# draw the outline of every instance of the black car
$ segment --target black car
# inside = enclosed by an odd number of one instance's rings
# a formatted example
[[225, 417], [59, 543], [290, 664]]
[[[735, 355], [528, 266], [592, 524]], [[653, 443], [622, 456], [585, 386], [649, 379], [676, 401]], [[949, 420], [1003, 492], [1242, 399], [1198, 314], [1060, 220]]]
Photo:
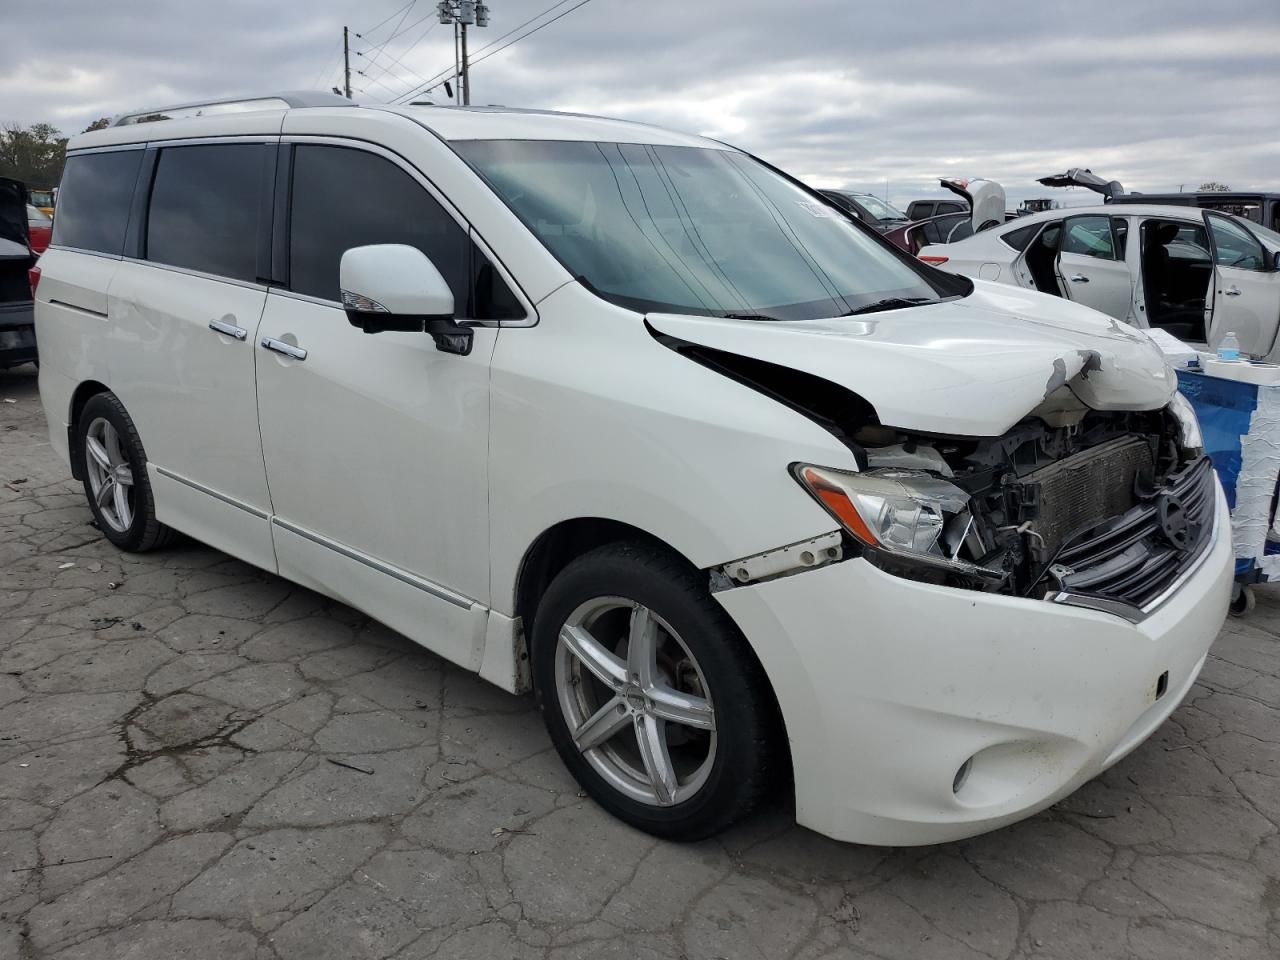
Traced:
[[818, 191], [835, 205], [868, 226], [882, 233], [892, 230], [908, 221], [908, 216], [886, 202], [870, 194], [823, 189]]
[[27, 190], [22, 182], [0, 177], [0, 369], [37, 360], [34, 326], [33, 301], [28, 272], [37, 259], [30, 248], [27, 221]]

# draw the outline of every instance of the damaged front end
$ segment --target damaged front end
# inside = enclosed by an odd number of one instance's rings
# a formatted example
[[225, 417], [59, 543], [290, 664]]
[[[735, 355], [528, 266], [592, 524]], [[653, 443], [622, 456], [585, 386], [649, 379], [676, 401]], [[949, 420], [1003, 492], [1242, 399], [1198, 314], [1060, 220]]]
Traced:
[[1139, 619], [1196, 561], [1210, 540], [1215, 504], [1213, 473], [1203, 452], [1194, 418], [1178, 398], [1166, 408], [1152, 411], [1094, 411], [1078, 403], [1047, 403], [998, 438], [950, 437], [913, 433], [871, 424], [852, 434], [865, 469], [847, 472], [804, 463], [792, 466], [796, 479], [844, 528], [851, 548], [887, 572], [910, 579], [1017, 596], [1081, 602]]

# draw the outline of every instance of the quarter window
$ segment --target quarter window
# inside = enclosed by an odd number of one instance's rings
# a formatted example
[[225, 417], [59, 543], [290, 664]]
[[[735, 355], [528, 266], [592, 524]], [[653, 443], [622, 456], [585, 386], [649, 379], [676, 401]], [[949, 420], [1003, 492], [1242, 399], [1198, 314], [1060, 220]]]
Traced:
[[1111, 228], [1110, 218], [1103, 216], [1083, 216], [1068, 219], [1065, 234], [1062, 241], [1061, 252], [1111, 260], [1117, 259]]
[[143, 151], [139, 149], [74, 155], [67, 159], [59, 191], [59, 199], [52, 241], [59, 245], [118, 256], [122, 255], [131, 202]]
[[1002, 242], [1016, 250], [1023, 251], [1040, 228], [1041, 224], [1035, 223], [1002, 233], [999, 237]]
[[145, 257], [148, 261], [191, 269], [248, 282], [255, 282], [264, 168], [264, 144], [214, 144], [166, 148], [160, 151], [151, 193], [147, 221]]
[[1215, 262], [1218, 266], [1233, 267], [1244, 270], [1259, 271], [1265, 269], [1265, 258], [1263, 249], [1256, 239], [1243, 228], [1231, 221], [1221, 217], [1212, 216], [1208, 218], [1213, 240]]

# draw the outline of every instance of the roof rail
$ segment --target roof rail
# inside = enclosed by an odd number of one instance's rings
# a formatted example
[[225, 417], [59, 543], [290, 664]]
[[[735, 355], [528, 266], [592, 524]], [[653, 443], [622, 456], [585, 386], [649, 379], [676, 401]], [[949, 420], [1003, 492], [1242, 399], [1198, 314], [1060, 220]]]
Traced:
[[110, 125], [113, 127], [146, 122], [159, 119], [169, 119], [166, 114], [217, 106], [265, 104], [273, 100], [290, 108], [329, 106], [355, 106], [354, 102], [340, 95], [321, 91], [284, 91], [275, 93], [219, 98], [209, 100], [161, 106], [126, 112], [114, 117]]

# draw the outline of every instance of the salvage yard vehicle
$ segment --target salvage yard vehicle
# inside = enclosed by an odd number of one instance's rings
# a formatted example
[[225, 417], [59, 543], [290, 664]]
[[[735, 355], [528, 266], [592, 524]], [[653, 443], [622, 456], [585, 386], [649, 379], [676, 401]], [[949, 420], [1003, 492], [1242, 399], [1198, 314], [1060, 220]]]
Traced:
[[886, 202], [870, 194], [847, 191], [820, 189], [819, 193], [838, 207], [865, 223], [873, 229], [883, 233], [909, 221], [907, 215]]
[[0, 177], [0, 369], [35, 361], [37, 357], [30, 272], [36, 261], [29, 237], [27, 190], [21, 181]]
[[[924, 219], [915, 219], [885, 232], [886, 239], [901, 249], [915, 255], [925, 245], [958, 241], [1004, 222], [1006, 218], [1004, 189], [998, 182], [982, 179], [944, 179], [939, 184], [964, 198], [964, 205], [958, 211], [940, 210]], [[911, 205], [918, 210], [918, 201]]]
[[707, 837], [742, 816], [775, 784], [793, 784], [798, 822], [838, 839], [879, 844], [927, 844], [992, 830], [1050, 805], [1136, 748], [1190, 690], [1226, 612], [1232, 569], [1225, 501], [1172, 372], [1148, 337], [1074, 304], [926, 268], [783, 173], [728, 145], [643, 124], [506, 107], [362, 106], [324, 94], [279, 94], [226, 114], [144, 121], [155, 109], [72, 139], [37, 301], [42, 397], [53, 445], [80, 480], [102, 535], [125, 551], [155, 549], [179, 531], [362, 610], [447, 659], [514, 693], [533, 687], [554, 746], [585, 790], [615, 816], [661, 837]]
[[919, 252], [920, 259], [950, 272], [1004, 283], [1071, 300], [1138, 327], [1160, 328], [1192, 344], [1216, 346], [1228, 332], [1236, 333], [1243, 351], [1254, 358], [1280, 359], [1280, 235], [1252, 222], [1230, 215], [1187, 207], [1115, 204], [1066, 208], [1020, 218], [1004, 226], [957, 242], [924, 246]]

